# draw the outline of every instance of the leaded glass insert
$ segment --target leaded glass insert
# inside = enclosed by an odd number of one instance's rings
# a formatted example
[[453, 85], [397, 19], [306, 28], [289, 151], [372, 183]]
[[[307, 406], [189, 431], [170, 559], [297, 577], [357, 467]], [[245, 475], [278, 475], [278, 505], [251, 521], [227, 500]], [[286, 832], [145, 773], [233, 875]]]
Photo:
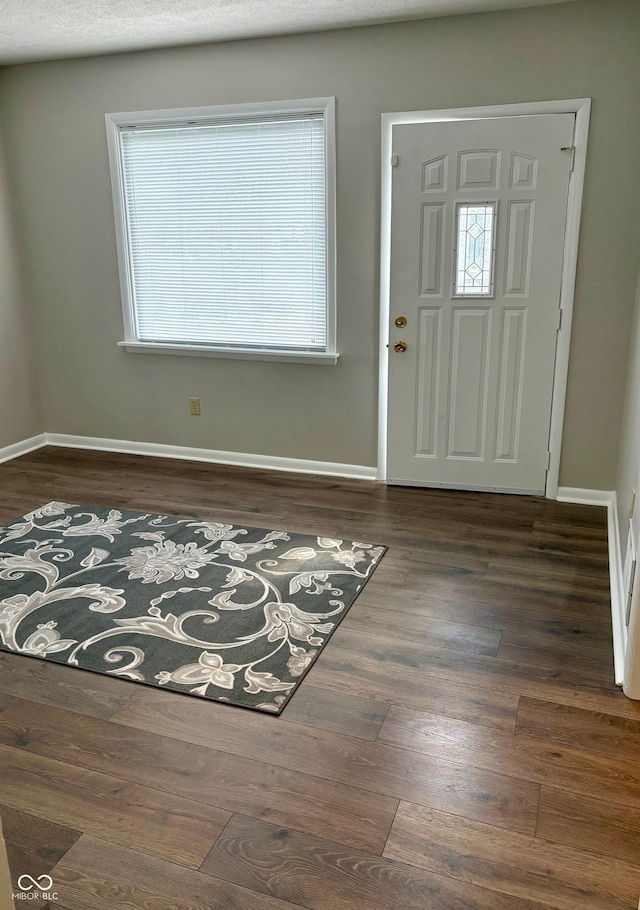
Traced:
[[496, 203], [484, 203], [480, 204], [460, 203], [457, 207], [456, 252], [456, 270], [454, 286], [455, 296], [491, 296], [493, 292], [493, 273]]

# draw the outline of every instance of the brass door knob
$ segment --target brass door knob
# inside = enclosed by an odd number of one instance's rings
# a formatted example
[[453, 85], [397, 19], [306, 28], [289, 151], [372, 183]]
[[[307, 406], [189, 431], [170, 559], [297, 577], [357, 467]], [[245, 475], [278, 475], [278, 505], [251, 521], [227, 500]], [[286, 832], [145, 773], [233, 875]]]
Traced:
[[404, 353], [407, 348], [407, 343], [401, 340], [394, 343], [394, 351], [397, 353]]

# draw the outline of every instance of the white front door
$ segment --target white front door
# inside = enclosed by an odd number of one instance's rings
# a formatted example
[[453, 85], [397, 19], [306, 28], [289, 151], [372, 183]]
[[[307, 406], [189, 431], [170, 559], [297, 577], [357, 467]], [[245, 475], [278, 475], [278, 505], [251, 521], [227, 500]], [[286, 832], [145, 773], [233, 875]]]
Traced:
[[390, 483], [538, 493], [545, 491], [557, 331], [559, 326], [562, 261], [575, 115], [569, 113], [398, 125], [393, 128], [387, 460], [387, 478]]

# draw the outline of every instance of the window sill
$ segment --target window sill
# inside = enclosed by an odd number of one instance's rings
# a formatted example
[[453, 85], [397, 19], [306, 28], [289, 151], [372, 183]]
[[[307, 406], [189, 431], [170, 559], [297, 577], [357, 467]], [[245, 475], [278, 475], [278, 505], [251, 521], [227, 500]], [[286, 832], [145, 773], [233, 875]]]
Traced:
[[302, 352], [296, 353], [283, 350], [266, 351], [259, 351], [247, 349], [223, 348], [191, 345], [121, 341], [117, 345], [124, 348], [131, 353], [164, 354], [197, 357], [211, 357], [215, 358], [248, 360], [268, 362], [301, 363], [310, 363], [320, 365], [336, 365], [339, 353], [315, 352]]

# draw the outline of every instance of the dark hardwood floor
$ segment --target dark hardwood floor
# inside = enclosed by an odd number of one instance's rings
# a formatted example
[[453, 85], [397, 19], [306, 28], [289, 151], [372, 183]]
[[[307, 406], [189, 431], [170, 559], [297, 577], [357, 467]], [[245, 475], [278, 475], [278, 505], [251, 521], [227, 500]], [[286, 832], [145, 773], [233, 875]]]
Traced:
[[613, 683], [605, 510], [526, 497], [396, 488], [367, 483], [72, 450], [44, 449], [0, 466], [0, 525], [49, 500], [162, 512], [386, 544], [389, 552], [280, 717], [250, 712], [0, 651], [0, 807], [14, 880], [21, 874], [52, 876], [59, 910], [553, 910], [636, 910], [640, 893], [640, 704], [627, 700]]

